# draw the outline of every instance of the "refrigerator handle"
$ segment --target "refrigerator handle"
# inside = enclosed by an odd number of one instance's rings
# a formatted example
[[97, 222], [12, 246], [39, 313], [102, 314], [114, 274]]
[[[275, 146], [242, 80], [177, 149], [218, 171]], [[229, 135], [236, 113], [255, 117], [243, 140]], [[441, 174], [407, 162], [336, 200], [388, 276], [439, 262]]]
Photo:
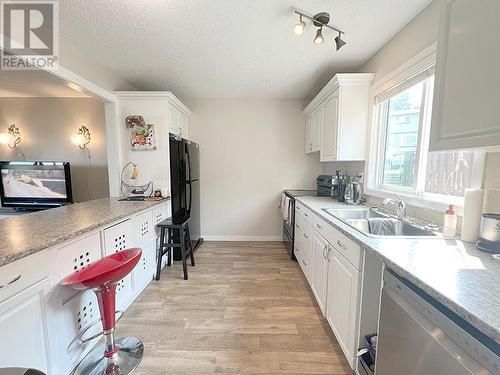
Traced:
[[189, 175], [188, 174], [186, 183], [189, 187], [189, 203], [187, 206], [188, 214], [190, 217], [192, 202], [192, 195], [191, 176], [191, 163], [189, 149], [187, 145], [185, 145], [185, 150], [187, 158], [187, 160]]

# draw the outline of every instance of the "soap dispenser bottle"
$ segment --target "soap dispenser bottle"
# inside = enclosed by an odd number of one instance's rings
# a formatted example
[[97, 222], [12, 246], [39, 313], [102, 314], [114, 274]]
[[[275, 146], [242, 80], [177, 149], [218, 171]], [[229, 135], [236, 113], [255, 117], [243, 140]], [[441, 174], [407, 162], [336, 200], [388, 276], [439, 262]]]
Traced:
[[449, 206], [444, 216], [443, 229], [443, 237], [446, 239], [454, 239], [456, 235], [457, 219], [457, 218], [454, 205], [449, 205]]

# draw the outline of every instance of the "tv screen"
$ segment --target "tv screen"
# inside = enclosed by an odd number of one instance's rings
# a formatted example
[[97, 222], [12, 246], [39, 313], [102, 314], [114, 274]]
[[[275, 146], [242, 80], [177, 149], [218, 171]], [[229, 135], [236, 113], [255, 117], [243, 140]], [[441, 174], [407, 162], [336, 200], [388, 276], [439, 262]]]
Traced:
[[0, 189], [2, 205], [6, 207], [43, 208], [49, 206], [58, 206], [63, 204], [72, 203], [70, 172], [69, 162], [37, 161], [9, 161], [7, 162], [0, 162], [0, 172], [1, 178]]

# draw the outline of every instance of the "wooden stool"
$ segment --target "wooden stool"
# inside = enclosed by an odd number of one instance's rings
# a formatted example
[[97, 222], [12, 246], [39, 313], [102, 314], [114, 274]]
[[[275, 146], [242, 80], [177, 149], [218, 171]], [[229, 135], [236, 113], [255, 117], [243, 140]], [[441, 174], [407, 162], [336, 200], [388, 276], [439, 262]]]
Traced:
[[[167, 219], [157, 224], [157, 228], [160, 228], [160, 242], [158, 248], [156, 280], [160, 280], [161, 267], [161, 263], [163, 255], [167, 254], [167, 266], [170, 266], [172, 261], [172, 248], [180, 248], [182, 260], [183, 272], [184, 281], [188, 279], [187, 263], [186, 261], [189, 256], [191, 260], [191, 266], [195, 266], [195, 262], [193, 254], [193, 248], [191, 243], [189, 225], [189, 219], [188, 219], [181, 223], [173, 223], [172, 217]], [[175, 243], [174, 235], [176, 231], [178, 231], [179, 237], [179, 242]]]

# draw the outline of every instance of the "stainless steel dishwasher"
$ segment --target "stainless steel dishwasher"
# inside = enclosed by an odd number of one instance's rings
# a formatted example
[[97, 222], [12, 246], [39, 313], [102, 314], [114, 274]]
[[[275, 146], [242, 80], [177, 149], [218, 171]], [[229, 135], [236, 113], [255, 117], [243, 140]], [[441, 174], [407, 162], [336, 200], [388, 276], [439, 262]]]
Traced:
[[388, 270], [384, 274], [384, 285], [382, 293], [377, 350], [376, 375], [471, 375], [500, 374], [500, 346], [494, 341], [477, 330], [443, 305], [410, 282]]

